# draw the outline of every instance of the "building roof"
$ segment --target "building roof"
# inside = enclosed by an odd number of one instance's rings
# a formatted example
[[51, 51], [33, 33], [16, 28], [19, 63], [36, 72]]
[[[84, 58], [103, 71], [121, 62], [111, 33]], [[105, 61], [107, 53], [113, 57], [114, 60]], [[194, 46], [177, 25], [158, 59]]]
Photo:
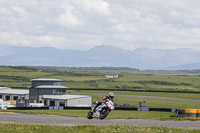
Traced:
[[51, 82], [53, 81], [54, 82], [62, 82], [64, 80], [56, 79], [47, 79], [43, 78], [40, 78], [36, 79], [32, 79], [30, 80], [31, 82], [36, 81], [44, 81], [49, 82], [47, 81]]
[[13, 94], [16, 95], [14, 94], [22, 95], [29, 94], [29, 90], [24, 90], [10, 89], [3, 89], [5, 90], [0, 90], [0, 94]]
[[43, 99], [50, 99], [63, 100], [75, 99], [80, 98], [85, 98], [90, 97], [92, 96], [78, 95], [43, 95]]
[[44, 88], [49, 89], [53, 88], [51, 89], [65, 89], [69, 88], [64, 86], [58, 85], [42, 85], [34, 87], [38, 89]]
[[7, 87], [0, 87], [0, 90], [8, 89], [12, 89], [11, 88]]

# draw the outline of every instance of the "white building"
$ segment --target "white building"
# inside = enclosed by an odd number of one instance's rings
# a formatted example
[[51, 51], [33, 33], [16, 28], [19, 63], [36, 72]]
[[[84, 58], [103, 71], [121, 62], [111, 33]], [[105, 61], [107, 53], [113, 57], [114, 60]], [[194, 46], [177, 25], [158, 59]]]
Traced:
[[13, 100], [17, 100], [17, 105], [20, 107], [26, 107], [31, 106], [32, 103], [37, 103], [44, 104], [44, 106], [81, 106], [86, 107], [84, 106], [90, 107], [92, 104], [92, 98], [91, 96], [75, 95], [67, 95], [66, 93], [68, 88], [60, 85], [60, 82], [62, 82], [62, 80], [56, 79], [32, 79], [32, 86], [28, 88], [30, 89], [28, 90], [19, 90], [13, 89], [6, 87], [0, 87], [0, 99], [3, 99], [4, 101]]
[[78, 107], [76, 106], [86, 107], [90, 107], [92, 102], [92, 98], [91, 96], [77, 95], [43, 95], [44, 104], [47, 106], [74, 106]]
[[0, 87], [0, 99], [3, 99], [3, 101], [13, 100], [20, 99], [28, 99], [29, 97], [29, 90], [21, 90], [13, 89], [6, 87]]
[[105, 75], [106, 78], [118, 78], [120, 76], [116, 75]]

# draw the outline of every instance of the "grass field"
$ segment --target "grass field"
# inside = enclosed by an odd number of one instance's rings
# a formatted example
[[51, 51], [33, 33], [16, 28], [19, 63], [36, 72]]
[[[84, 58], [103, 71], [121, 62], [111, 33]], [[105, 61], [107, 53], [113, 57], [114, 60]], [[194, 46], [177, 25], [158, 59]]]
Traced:
[[[70, 71], [72, 72], [66, 71], [42, 71], [38, 69], [24, 67], [1, 66], [0, 67], [0, 86], [15, 87], [25, 87], [30, 86], [30, 79], [37, 78], [56, 78], [64, 80], [65, 81], [61, 84], [70, 88], [80, 88], [107, 89], [117, 89], [115, 86], [121, 86], [122, 88], [118, 88], [119, 89], [122, 89], [124, 87], [128, 90], [136, 89], [155, 90], [171, 90], [194, 91], [200, 91], [200, 77], [197, 75], [161, 75], [143, 74], [139, 74], [117, 73], [95, 72]], [[119, 74], [119, 78], [111, 79], [105, 78], [106, 73], [107, 74]]]
[[117, 125], [119, 126], [112, 125], [114, 126], [90, 126], [86, 125], [70, 126], [60, 126], [42, 125], [31, 125], [13, 124], [4, 124], [0, 123], [1, 133], [93, 133], [91, 132], [96, 133], [199, 133], [200, 131], [200, 130], [190, 129], [175, 128], [159, 127], [139, 127], [127, 126], [123, 126]]
[[[139, 92], [123, 91], [114, 91], [113, 90], [114, 94], [123, 95], [131, 95], [146, 96], [164, 97], [176, 98], [189, 99], [196, 100], [200, 100], [200, 94], [188, 93], [170, 93], [154, 92]], [[98, 91], [84, 90], [79, 91], [69, 90], [68, 93], [71, 94], [87, 93], [96, 93], [105, 94], [105, 95], [109, 93], [110, 91], [108, 90], [107, 92], [106, 90], [102, 91]]]

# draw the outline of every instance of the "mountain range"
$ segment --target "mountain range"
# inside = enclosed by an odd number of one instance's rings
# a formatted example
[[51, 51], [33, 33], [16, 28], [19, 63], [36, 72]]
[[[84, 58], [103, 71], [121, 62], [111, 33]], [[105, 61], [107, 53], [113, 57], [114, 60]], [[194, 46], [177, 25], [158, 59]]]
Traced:
[[62, 50], [50, 47], [41, 47], [37, 48], [31, 47], [21, 47], [4, 45], [0, 45], [0, 65], [17, 65], [40, 66], [78, 66], [76, 67], [83, 66], [81, 67], [88, 66], [94, 66], [96, 67], [101, 66], [124, 67], [129, 67], [144, 70], [162, 70], [193, 69], [200, 69], [200, 51], [195, 50], [186, 48], [169, 50], [159, 49], [153, 49], [143, 48], [132, 50], [133, 51], [123, 49], [116, 47], [104, 45], [98, 46], [91, 49], [85, 51], [71, 50]]

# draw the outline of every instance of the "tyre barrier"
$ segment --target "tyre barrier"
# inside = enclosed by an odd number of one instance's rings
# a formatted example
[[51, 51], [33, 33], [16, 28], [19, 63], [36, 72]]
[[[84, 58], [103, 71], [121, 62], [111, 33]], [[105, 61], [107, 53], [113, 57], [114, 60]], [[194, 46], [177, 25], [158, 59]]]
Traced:
[[189, 118], [200, 118], [200, 109], [185, 109], [186, 117]]
[[[50, 110], [48, 109], [53, 110], [49, 107], [10, 107], [12, 108], [8, 108], [6, 109], [17, 110]], [[149, 109], [144, 111], [156, 111], [169, 112], [173, 112], [175, 113], [176, 111], [178, 115], [178, 111], [179, 112], [183, 111], [178, 109], [162, 108], [147, 108]], [[67, 106], [69, 107], [65, 107], [62, 109], [67, 110], [89, 110], [92, 108], [90, 107], [79, 107]], [[140, 110], [140, 108], [134, 107], [133, 107], [115, 107], [114, 111], [115, 110], [127, 110], [138, 111], [138, 108], [140, 112], [141, 111], [143, 110]], [[200, 117], [200, 109], [199, 111], [199, 119]]]
[[200, 118], [200, 109], [197, 109], [196, 113], [198, 114], [196, 116], [199, 120]]

